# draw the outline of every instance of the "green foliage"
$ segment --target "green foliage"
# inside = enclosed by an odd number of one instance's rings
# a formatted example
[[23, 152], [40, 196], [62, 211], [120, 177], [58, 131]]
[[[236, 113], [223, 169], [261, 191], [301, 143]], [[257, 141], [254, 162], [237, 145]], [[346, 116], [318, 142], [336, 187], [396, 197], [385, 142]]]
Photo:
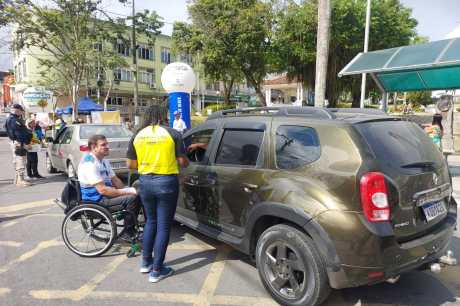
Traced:
[[254, 87], [260, 98], [264, 101], [262, 91], [262, 82], [268, 71], [268, 63], [270, 48], [270, 38], [273, 19], [269, 3], [255, 0], [191, 0], [188, 8], [193, 24], [175, 23], [172, 37], [175, 50], [195, 55], [202, 66], [205, 74], [209, 79], [223, 81], [226, 85], [224, 96], [228, 100], [233, 83], [245, 79]]
[[[309, 88], [314, 88], [316, 47], [317, 9], [317, 1], [304, 1], [300, 5], [291, 2], [277, 14], [277, 25], [273, 39], [274, 50], [280, 51], [275, 54], [274, 67], [279, 72], [287, 71], [290, 77], [296, 77], [304, 82]], [[341, 92], [346, 91], [352, 92], [353, 106], [359, 106], [359, 101], [361, 77], [346, 77], [339, 79], [336, 74], [357, 54], [363, 50], [365, 15], [367, 0], [333, 0], [332, 5], [331, 20], [331, 36], [329, 50], [329, 57], [327, 77], [327, 90], [326, 95], [333, 107], [336, 103]], [[369, 50], [374, 50], [394, 47], [409, 44], [416, 36], [415, 28], [418, 22], [411, 17], [411, 10], [403, 6], [399, 0], [373, 0], [372, 5]], [[368, 80], [368, 85], [373, 84], [372, 80]]]
[[423, 105], [425, 106], [433, 103], [433, 100], [431, 96], [431, 91], [419, 91], [415, 92], [411, 92], [407, 94], [407, 101], [411, 103], [415, 106]]

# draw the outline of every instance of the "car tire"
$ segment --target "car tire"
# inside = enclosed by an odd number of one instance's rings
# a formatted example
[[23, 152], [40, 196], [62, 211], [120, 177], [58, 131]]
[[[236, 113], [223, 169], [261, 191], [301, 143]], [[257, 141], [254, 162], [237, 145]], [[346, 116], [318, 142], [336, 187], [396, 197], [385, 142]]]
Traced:
[[256, 263], [260, 278], [264, 286], [276, 301], [282, 305], [294, 306], [309, 305], [309, 306], [320, 305], [327, 297], [331, 290], [329, 284], [324, 262], [312, 239], [305, 233], [292, 226], [284, 224], [280, 224], [271, 227], [263, 232], [257, 242], [256, 251]]
[[48, 154], [46, 154], [45, 157], [45, 166], [48, 173], [52, 174], [57, 172], [57, 169], [53, 167], [51, 160], [52, 159], [50, 159]]
[[69, 178], [76, 178], [77, 176], [75, 168], [70, 160], [69, 162], [68, 160], [67, 165], [67, 174]]

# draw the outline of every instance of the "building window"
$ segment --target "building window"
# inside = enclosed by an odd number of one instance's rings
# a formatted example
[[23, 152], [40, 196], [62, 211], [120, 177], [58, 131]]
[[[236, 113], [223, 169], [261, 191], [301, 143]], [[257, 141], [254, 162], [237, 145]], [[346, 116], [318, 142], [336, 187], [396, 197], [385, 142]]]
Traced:
[[122, 106], [123, 104], [123, 98], [121, 97], [109, 97], [107, 101], [107, 104], [110, 105], [117, 105]]
[[154, 51], [153, 49], [146, 46], [140, 45], [138, 49], [138, 56], [140, 59], [149, 60], [154, 60]]
[[114, 76], [115, 80], [126, 81], [132, 81], [133, 79], [133, 75], [132, 71], [126, 69], [120, 68], [114, 70]]
[[115, 47], [118, 54], [126, 56], [130, 56], [130, 50], [129, 46], [124, 43], [125, 42], [118, 41]]
[[102, 44], [102, 43], [98, 42], [99, 43], [94, 43], [93, 46], [94, 50], [99, 51], [97, 52], [102, 52], [103, 47]]
[[169, 64], [171, 58], [170, 49], [168, 48], [163, 47], [161, 50], [161, 62], [164, 63]]
[[142, 83], [149, 84], [153, 84], [154, 82], [154, 76], [153, 69], [149, 69], [146, 71], [139, 71], [139, 82]]

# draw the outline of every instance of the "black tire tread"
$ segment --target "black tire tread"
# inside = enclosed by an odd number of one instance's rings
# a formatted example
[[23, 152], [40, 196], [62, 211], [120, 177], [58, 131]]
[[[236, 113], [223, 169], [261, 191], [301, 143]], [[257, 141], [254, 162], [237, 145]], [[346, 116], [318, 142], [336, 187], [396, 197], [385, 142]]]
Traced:
[[259, 268], [260, 262], [259, 250], [263, 247], [261, 244], [263, 240], [271, 235], [285, 235], [291, 242], [304, 249], [308, 253], [313, 260], [313, 264], [315, 267], [315, 275], [316, 283], [319, 284], [319, 289], [315, 290], [315, 296], [309, 300], [312, 302], [309, 304], [303, 304], [302, 299], [294, 302], [287, 302], [278, 297], [277, 295], [271, 292], [270, 287], [263, 279], [263, 273], [258, 267], [260, 277], [264, 286], [276, 301], [282, 305], [293, 306], [305, 306], [303, 305], [313, 306], [320, 305], [329, 295], [331, 291], [325, 266], [326, 266], [312, 239], [304, 232], [288, 224], [278, 224], [267, 229], [261, 234], [257, 243], [256, 252], [256, 263]]

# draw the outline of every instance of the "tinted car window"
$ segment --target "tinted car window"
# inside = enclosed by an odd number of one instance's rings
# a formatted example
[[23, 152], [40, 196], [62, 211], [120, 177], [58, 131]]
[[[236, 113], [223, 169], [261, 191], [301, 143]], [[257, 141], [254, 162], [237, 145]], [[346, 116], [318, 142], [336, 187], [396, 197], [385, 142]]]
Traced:
[[[207, 147], [215, 130], [213, 129], [205, 129], [207, 130], [202, 130], [194, 133], [184, 138], [184, 143], [188, 153], [186, 154], [191, 162], [201, 162], [205, 155]], [[193, 144], [201, 144], [199, 147], [192, 151], [187, 149]]]
[[318, 159], [321, 153], [319, 139], [317, 133], [313, 128], [298, 126], [279, 126], [276, 132], [276, 159], [277, 167], [281, 169], [293, 169], [312, 162]]
[[378, 159], [389, 167], [399, 167], [421, 162], [433, 162], [435, 167], [440, 167], [443, 163], [443, 156], [431, 140], [419, 126], [412, 122], [406, 121], [382, 121], [380, 122], [369, 122], [356, 125], [357, 130], [362, 134]]
[[103, 135], [108, 138], [129, 138], [132, 136], [132, 132], [131, 132], [123, 126], [119, 125], [86, 125], [80, 127], [80, 139], [87, 139], [93, 135], [98, 134]]
[[67, 128], [63, 135], [60, 139], [60, 143], [63, 144], [70, 144], [72, 138], [73, 130], [72, 128]]
[[216, 158], [216, 164], [241, 165], [252, 166], [256, 165], [263, 137], [264, 131], [260, 130], [242, 130], [226, 129], [225, 131], [218, 150]]

